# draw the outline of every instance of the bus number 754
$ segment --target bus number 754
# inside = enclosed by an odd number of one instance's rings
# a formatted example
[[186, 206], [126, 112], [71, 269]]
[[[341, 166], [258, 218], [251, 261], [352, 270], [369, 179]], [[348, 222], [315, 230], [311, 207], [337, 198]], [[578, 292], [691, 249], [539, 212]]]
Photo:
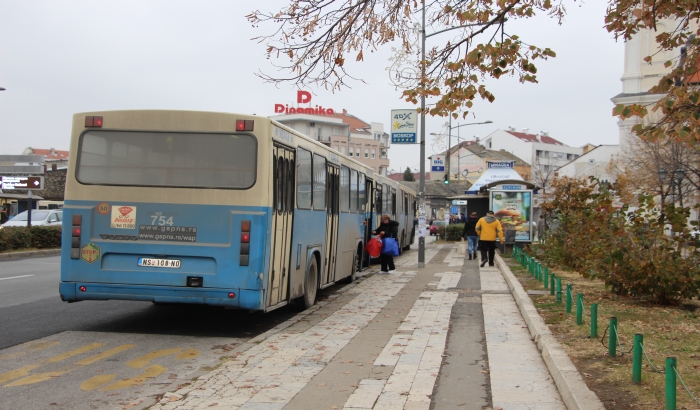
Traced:
[[153, 215], [152, 218], [152, 225], [165, 226], [163, 225], [173, 226], [173, 220], [172, 216], [166, 219], [166, 217], [161, 215]]

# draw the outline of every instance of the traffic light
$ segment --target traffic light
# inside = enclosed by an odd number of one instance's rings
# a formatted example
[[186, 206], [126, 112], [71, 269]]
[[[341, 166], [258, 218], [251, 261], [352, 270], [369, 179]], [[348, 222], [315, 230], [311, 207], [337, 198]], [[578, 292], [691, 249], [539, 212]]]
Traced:
[[447, 172], [444, 177], [444, 184], [447, 185], [449, 184], [449, 175]]

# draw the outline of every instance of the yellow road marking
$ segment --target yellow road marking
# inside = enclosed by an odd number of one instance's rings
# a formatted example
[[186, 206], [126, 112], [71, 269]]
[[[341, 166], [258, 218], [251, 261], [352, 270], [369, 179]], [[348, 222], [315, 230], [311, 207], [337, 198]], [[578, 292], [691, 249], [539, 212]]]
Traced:
[[27, 346], [26, 350], [31, 351], [39, 351], [60, 344], [60, 342], [58, 341], [42, 341], [34, 343], [33, 343], [28, 346]]
[[146, 371], [140, 375], [133, 378], [125, 379], [111, 384], [105, 387], [100, 389], [100, 391], [107, 391], [120, 389], [130, 387], [141, 384], [150, 378], [154, 378], [168, 370], [166, 367], [159, 365], [153, 365], [146, 369]]
[[165, 349], [152, 352], [128, 362], [127, 361], [127, 366], [131, 367], [136, 369], [144, 367], [148, 365], [152, 359], [173, 354], [181, 351], [183, 348], [173, 348], [169, 349]]
[[0, 360], [7, 359], [12, 359], [26, 355], [26, 352], [14, 352], [16, 353], [6, 354], [0, 354]]
[[200, 351], [196, 349], [192, 348], [184, 351], [176, 355], [175, 358], [178, 360], [183, 360], [192, 359], [196, 357], [200, 354]]
[[44, 381], [49, 380], [53, 378], [58, 377], [75, 369], [77, 367], [72, 367], [62, 370], [61, 370], [36, 374], [29, 376], [6, 385], [5, 387], [10, 387], [19, 386], [37, 383]]
[[20, 378], [25, 376], [35, 368], [39, 367], [39, 364], [32, 364], [34, 365], [29, 365], [1, 374], [0, 375], [0, 384], [3, 384], [12, 380]]
[[86, 358], [75, 363], [82, 366], [92, 364], [98, 361], [130, 349], [136, 346], [135, 344], [125, 344], [96, 355]]
[[109, 374], [105, 375], [101, 375], [95, 376], [83, 382], [80, 386], [82, 390], [89, 391], [101, 386], [105, 384], [113, 381], [115, 377], [115, 374]]
[[93, 343], [88, 345], [87, 345], [53, 357], [46, 360], [46, 362], [51, 363], [55, 363], [78, 355], [103, 346], [106, 344], [104, 343]]

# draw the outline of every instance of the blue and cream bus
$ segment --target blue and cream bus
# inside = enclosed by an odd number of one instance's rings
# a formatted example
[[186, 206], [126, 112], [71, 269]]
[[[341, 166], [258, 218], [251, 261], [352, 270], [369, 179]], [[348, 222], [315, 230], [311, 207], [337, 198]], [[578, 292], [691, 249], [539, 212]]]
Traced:
[[63, 301], [123, 299], [169, 303], [195, 303], [269, 311], [297, 300], [304, 308], [314, 304], [317, 290], [342, 280], [353, 281], [357, 270], [368, 263], [363, 249], [379, 213], [389, 213], [402, 224], [401, 246], [410, 247], [415, 193], [373, 173], [372, 169], [266, 117], [224, 113], [180, 111], [136, 110], [82, 113], [74, 115], [70, 151], [71, 158], [66, 181], [60, 291]]

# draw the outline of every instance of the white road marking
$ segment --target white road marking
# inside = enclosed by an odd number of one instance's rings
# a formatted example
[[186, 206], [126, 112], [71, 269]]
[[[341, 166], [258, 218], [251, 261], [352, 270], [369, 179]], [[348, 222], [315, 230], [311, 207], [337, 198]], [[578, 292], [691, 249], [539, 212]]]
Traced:
[[4, 278], [0, 278], [0, 280], [6, 280], [19, 278], [35, 276], [36, 275], [33, 274], [29, 275], [25, 275], [10, 277]]

